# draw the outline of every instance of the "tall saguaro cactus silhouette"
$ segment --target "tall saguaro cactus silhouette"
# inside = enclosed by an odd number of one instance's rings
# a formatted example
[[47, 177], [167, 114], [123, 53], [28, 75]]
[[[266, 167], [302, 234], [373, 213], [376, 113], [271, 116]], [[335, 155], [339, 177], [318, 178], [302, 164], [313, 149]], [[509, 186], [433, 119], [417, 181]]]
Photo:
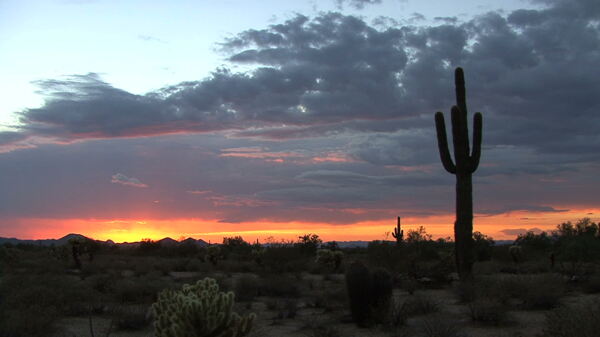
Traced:
[[479, 112], [474, 115], [473, 124], [473, 150], [469, 151], [469, 136], [468, 132], [466, 98], [464, 76], [462, 68], [458, 67], [455, 71], [456, 103], [451, 110], [451, 118], [454, 153], [455, 162], [453, 162], [449, 150], [443, 112], [436, 112], [435, 118], [438, 146], [441, 160], [445, 170], [456, 176], [456, 220], [454, 225], [455, 239], [455, 255], [458, 272], [461, 280], [470, 278], [474, 260], [472, 230], [473, 232], [472, 179], [472, 175], [478, 167], [481, 153], [482, 129], [482, 116]]

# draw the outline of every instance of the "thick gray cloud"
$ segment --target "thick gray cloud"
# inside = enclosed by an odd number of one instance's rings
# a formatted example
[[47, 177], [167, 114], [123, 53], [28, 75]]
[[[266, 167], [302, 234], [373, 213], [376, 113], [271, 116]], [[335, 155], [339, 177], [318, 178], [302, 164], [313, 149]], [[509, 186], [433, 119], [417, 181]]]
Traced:
[[[600, 136], [600, 79], [594, 70], [600, 68], [599, 6], [597, 1], [544, 1], [544, 7], [503, 14], [491, 12], [466, 21], [441, 18], [435, 26], [402, 26], [389, 19], [385, 25], [371, 25], [361, 18], [328, 12], [311, 19], [301, 15], [266, 28], [244, 31], [220, 44], [231, 63], [252, 67], [247, 73], [235, 73], [223, 67], [206, 79], [182, 83], [140, 96], [113, 87], [94, 73], [38, 82], [47, 99], [43, 107], [22, 111], [20, 132], [0, 132], [0, 143], [6, 150], [29, 148], [0, 154], [0, 213], [9, 216], [62, 217], [67, 213], [79, 217], [173, 216], [214, 218], [228, 223], [254, 220], [351, 222], [394, 217], [398, 213], [424, 216], [452, 212], [453, 178], [440, 167], [432, 114], [443, 110], [448, 118], [453, 99], [453, 68], [465, 67], [469, 108], [484, 113], [482, 164], [474, 177], [477, 214], [484, 216], [518, 211], [537, 212], [558, 212], [578, 206], [597, 207]], [[127, 175], [117, 181], [130, 181], [132, 176], [148, 188], [127, 188], [106, 182], [118, 171]], [[345, 211], [360, 208], [361, 212]]]
[[600, 90], [600, 80], [591, 70], [600, 67], [600, 42], [597, 21], [600, 16], [594, 1], [547, 1], [548, 8], [533, 10], [518, 10], [504, 16], [491, 12], [462, 23], [450, 23], [428, 27], [398, 26], [376, 29], [359, 18], [333, 13], [324, 14], [312, 19], [301, 15], [263, 30], [248, 30], [224, 42], [221, 47], [231, 54], [230, 62], [255, 65], [256, 69], [244, 75], [220, 68], [205, 80], [183, 83], [140, 97], [112, 87], [93, 74], [74, 76], [65, 80], [39, 81], [40, 88], [49, 95], [46, 104], [38, 109], [29, 109], [21, 112], [22, 134], [57, 138], [63, 140], [86, 138], [125, 137], [182, 132], [237, 130], [238, 136], [291, 137], [309, 137], [350, 130], [373, 131], [392, 125], [396, 130], [410, 127], [415, 120], [422, 120], [422, 127], [430, 128], [432, 111], [447, 111], [452, 103], [452, 68], [459, 65], [466, 67], [470, 106], [484, 112], [485, 144], [527, 146], [539, 153], [580, 154], [583, 161], [595, 160], [600, 138], [595, 130], [600, 123], [600, 104], [595, 94]]

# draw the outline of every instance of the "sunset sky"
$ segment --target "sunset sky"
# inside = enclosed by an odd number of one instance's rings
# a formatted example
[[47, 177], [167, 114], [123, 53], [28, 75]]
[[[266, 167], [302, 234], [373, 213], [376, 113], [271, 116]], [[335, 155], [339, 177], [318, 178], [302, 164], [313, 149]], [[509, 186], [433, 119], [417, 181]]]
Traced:
[[4, 0], [0, 6], [0, 236], [28, 239], [57, 238], [75, 232], [101, 240], [137, 241], [142, 238], [191, 237], [220, 242], [223, 236], [241, 235], [249, 241], [271, 237], [290, 239], [306, 233], [316, 233], [326, 240], [384, 240], [400, 215], [406, 230], [422, 225], [436, 237], [453, 236], [455, 178], [443, 169], [438, 154], [433, 115], [442, 110], [448, 123], [450, 107], [454, 104], [453, 69], [458, 66], [465, 68], [469, 112], [482, 111], [484, 128], [481, 164], [473, 177], [475, 229], [498, 239], [510, 239], [527, 230], [548, 230], [565, 221], [588, 217], [600, 222], [600, 0], [474, 1], [373, 0], [159, 1], [49, 0], [45, 1]]

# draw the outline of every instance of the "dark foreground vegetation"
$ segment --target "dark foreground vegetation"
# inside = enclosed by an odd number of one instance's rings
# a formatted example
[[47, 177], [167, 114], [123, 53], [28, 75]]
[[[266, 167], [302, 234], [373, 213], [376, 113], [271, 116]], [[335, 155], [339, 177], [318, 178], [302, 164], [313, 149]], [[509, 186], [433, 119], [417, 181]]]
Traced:
[[[324, 243], [314, 234], [302, 236], [295, 242], [272, 242], [267, 245], [251, 244], [238, 237], [225, 238], [220, 245], [200, 246], [190, 241], [167, 245], [148, 240], [135, 247], [103, 244], [92, 240], [72, 241], [63, 246], [9, 245], [0, 246], [0, 337], [41, 336], [324, 336], [597, 336], [600, 326], [600, 238], [598, 225], [587, 218], [573, 223], [563, 223], [550, 233], [527, 233], [519, 236], [513, 245], [495, 245], [493, 239], [475, 231], [473, 279], [459, 282], [454, 263], [454, 243], [444, 239], [432, 240], [424, 228], [410, 231], [398, 241], [373, 241], [365, 248], [339, 248], [334, 242]], [[190, 325], [186, 317], [194, 313], [196, 325]], [[209, 312], [223, 313], [217, 321]], [[195, 297], [203, 305], [191, 305]]]

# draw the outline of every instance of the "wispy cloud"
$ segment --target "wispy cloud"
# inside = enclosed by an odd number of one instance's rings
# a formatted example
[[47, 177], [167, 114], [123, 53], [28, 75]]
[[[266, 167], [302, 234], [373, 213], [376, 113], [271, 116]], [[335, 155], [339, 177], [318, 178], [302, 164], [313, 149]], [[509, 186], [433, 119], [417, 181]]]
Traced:
[[146, 188], [149, 186], [146, 184], [142, 183], [139, 179], [132, 177], [128, 177], [123, 174], [119, 173], [113, 175], [111, 179], [111, 183], [119, 184], [127, 186], [135, 187], [140, 188]]

